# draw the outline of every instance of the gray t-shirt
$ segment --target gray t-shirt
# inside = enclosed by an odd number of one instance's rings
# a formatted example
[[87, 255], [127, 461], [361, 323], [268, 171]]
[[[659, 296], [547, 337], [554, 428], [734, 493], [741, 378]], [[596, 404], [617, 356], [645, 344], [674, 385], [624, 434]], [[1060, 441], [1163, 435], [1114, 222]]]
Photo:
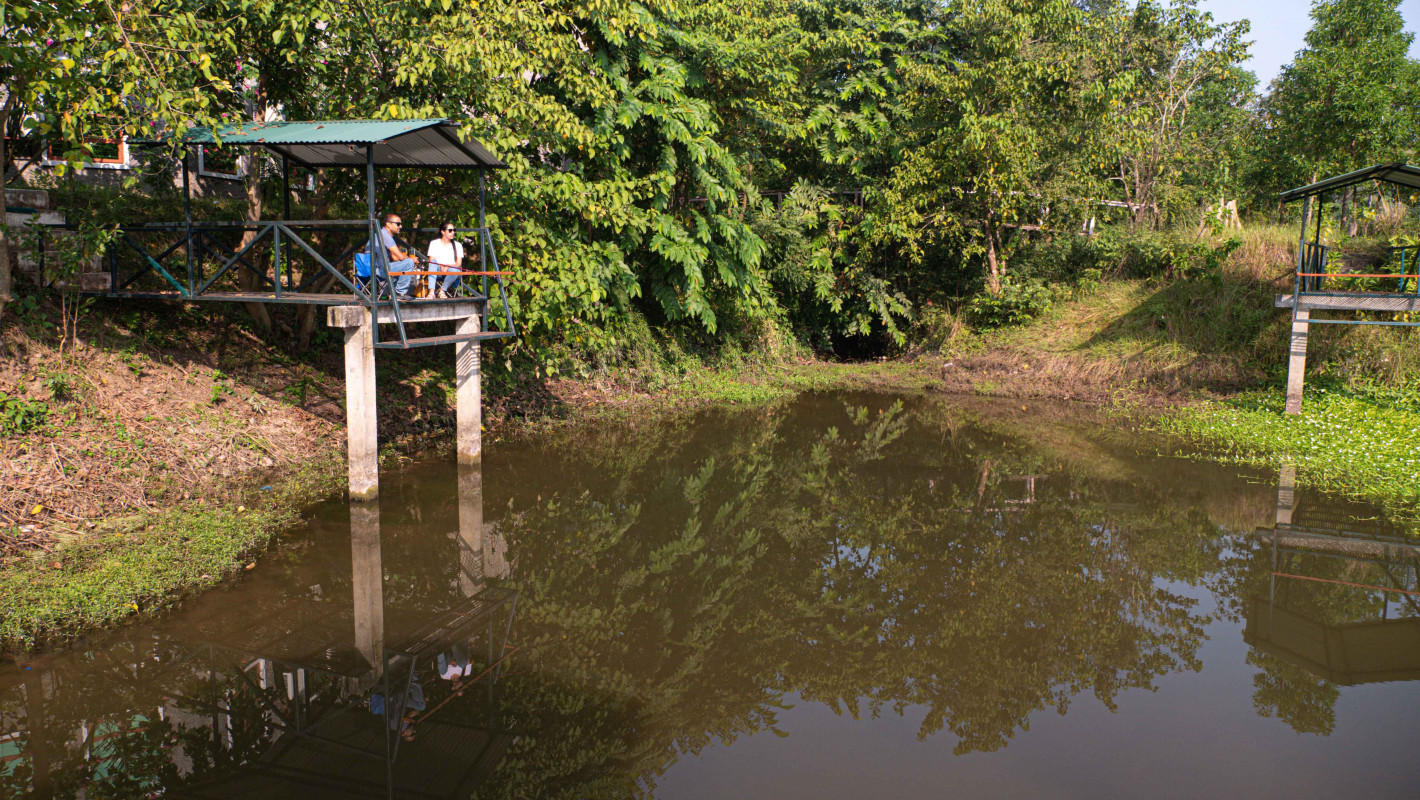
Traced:
[[390, 231], [384, 227], [380, 227], [380, 234], [381, 244], [387, 255], [391, 248], [397, 247], [396, 241]]

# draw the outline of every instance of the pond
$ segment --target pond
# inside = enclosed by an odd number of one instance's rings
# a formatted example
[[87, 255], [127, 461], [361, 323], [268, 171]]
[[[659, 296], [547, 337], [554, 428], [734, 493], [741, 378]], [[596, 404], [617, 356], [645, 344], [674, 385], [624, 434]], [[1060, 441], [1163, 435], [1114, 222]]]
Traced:
[[423, 462], [385, 476], [378, 505], [327, 504], [240, 577], [159, 619], [0, 666], [0, 797], [244, 797], [715, 798], [1415, 796], [1420, 746], [1420, 541], [1376, 507], [1294, 488], [1292, 476], [1159, 455], [1124, 429], [1067, 406], [871, 394], [813, 394], [770, 409], [720, 409], [691, 416], [635, 419], [487, 451], [480, 470]]

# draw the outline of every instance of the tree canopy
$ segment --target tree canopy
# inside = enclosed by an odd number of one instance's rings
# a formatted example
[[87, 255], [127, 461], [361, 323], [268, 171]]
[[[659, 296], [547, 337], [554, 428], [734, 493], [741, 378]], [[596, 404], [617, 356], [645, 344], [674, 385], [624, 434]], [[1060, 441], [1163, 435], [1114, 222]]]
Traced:
[[[922, 308], [982, 296], [1008, 302], [1033, 277], [1018, 258], [1040, 244], [1109, 221], [1149, 229], [1197, 225], [1222, 203], [1238, 200], [1256, 214], [1276, 214], [1275, 192], [1324, 173], [1409, 158], [1415, 147], [1416, 70], [1395, 0], [1317, 0], [1305, 47], [1262, 96], [1246, 70], [1249, 23], [1219, 22], [1192, 0], [943, 0], [753, 0], [749, 3], [609, 0], [485, 4], [464, 0], [407, 3], [146, 0], [117, 7], [85, 0], [57, 0], [6, 6], [3, 67], [5, 130], [12, 143], [42, 139], [80, 164], [93, 140], [240, 118], [452, 118], [511, 166], [492, 186], [491, 216], [503, 258], [520, 273], [509, 301], [525, 324], [520, 352], [550, 370], [571, 361], [615, 357], [644, 323], [691, 346], [761, 348], [788, 337], [822, 350], [897, 347]], [[421, 218], [473, 222], [470, 178], [403, 173], [383, 180], [380, 200]], [[331, 173], [320, 178], [320, 213], [356, 213], [359, 179]], [[13, 147], [3, 154], [9, 179], [20, 159]], [[246, 214], [261, 207], [252, 187]]]

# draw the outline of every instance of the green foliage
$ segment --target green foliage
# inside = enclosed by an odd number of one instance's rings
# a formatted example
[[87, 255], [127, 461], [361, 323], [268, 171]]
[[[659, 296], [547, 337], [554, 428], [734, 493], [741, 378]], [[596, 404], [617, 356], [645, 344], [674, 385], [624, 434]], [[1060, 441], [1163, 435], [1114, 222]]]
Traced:
[[1306, 37], [1306, 46], [1273, 84], [1259, 111], [1251, 185], [1258, 195], [1279, 191], [1379, 162], [1403, 160], [1415, 150], [1416, 101], [1420, 90], [1420, 71], [1407, 54], [1414, 35], [1405, 31], [1397, 0], [1321, 0], [1312, 5], [1313, 25]]
[[1041, 243], [1022, 257], [1025, 274], [1056, 281], [1098, 280], [1105, 275], [1134, 278], [1185, 279], [1216, 275], [1223, 262], [1242, 245], [1238, 238], [1220, 240], [1171, 232], [1153, 232], [1121, 226], [1108, 226], [1094, 236], [1061, 236]]
[[1279, 389], [1248, 394], [1233, 402], [1183, 409], [1161, 422], [1161, 430], [1208, 447], [1210, 452], [1244, 463], [1275, 465], [1294, 464], [1301, 479], [1324, 488], [1385, 501], [1400, 509], [1413, 508], [1420, 496], [1420, 460], [1411, 448], [1412, 432], [1420, 421], [1420, 390], [1413, 384], [1378, 391], [1374, 384], [1351, 387], [1313, 383], [1308, 389], [1302, 415], [1282, 415], [1285, 398]]
[[1002, 282], [1000, 291], [995, 294], [984, 292], [972, 297], [965, 306], [965, 313], [970, 320], [982, 327], [991, 328], [1025, 323], [1039, 316], [1048, 310], [1054, 297], [1054, 291], [1037, 282], [1018, 284], [1011, 279]]
[[23, 434], [39, 429], [46, 423], [49, 409], [47, 404], [41, 401], [33, 401], [11, 396], [7, 392], [0, 391], [0, 436], [7, 436]]
[[1134, 222], [1157, 227], [1182, 214], [1195, 215], [1197, 207], [1237, 194], [1232, 176], [1242, 155], [1240, 144], [1248, 119], [1246, 108], [1253, 98], [1254, 76], [1235, 66], [1247, 56], [1248, 22], [1216, 23], [1211, 14], [1198, 9], [1195, 0], [1166, 3], [1146, 0], [1135, 5], [1116, 0], [1098, 11], [1093, 26], [1098, 67], [1110, 78], [1085, 88], [1086, 95], [1097, 96], [1109, 106], [1099, 121], [1103, 124], [1085, 140], [1098, 150], [1101, 165], [1097, 177], [1119, 186]]
[[[635, 317], [697, 358], [725, 351], [778, 352], [784, 333], [820, 351], [862, 355], [900, 347], [920, 310], [985, 291], [1012, 297], [976, 303], [976, 318], [998, 322], [1030, 317], [1048, 302], [1042, 290], [1094, 274], [1193, 279], [1211, 275], [1227, 251], [1193, 241], [1228, 200], [1318, 170], [1398, 157], [1412, 147], [1414, 74], [1393, 0], [1334, 0], [1317, 4], [1308, 45], [1258, 111], [1253, 75], [1245, 71], [1247, 22], [1219, 22], [1192, 0], [954, 0], [753, 0], [749, 3], [610, 0], [414, 3], [382, 9], [378, 26], [334, 0], [139, 3], [124, 42], [102, 6], [69, 0], [77, 24], [25, 21], [24, 58], [67, 77], [44, 88], [44, 109], [70, 108], [70, 123], [41, 114], [41, 125], [69, 125], [68, 141], [121, 122], [131, 134], [143, 128], [105, 92], [150, 101], [167, 129], [216, 120], [450, 117], [510, 165], [490, 183], [490, 216], [501, 265], [517, 275], [493, 309], [512, 308], [522, 333], [492, 370], [553, 375], [620, 358], [624, 323]], [[475, 225], [475, 176], [390, 171], [378, 186], [380, 206], [402, 211], [413, 226], [446, 220]], [[361, 175], [328, 170], [311, 212], [341, 218], [363, 215]], [[50, 64], [68, 50], [39, 44], [49, 26], [91, 26], [96, 35], [71, 68]], [[68, 199], [98, 231], [134, 211], [79, 190]], [[177, 214], [170, 176], [160, 175], [150, 213]], [[240, 217], [238, 204], [201, 200], [199, 216]], [[1121, 217], [1158, 238], [1107, 232]], [[1103, 223], [1106, 235], [1078, 243], [1065, 234]], [[254, 153], [251, 175], [275, 169], [268, 156]]]

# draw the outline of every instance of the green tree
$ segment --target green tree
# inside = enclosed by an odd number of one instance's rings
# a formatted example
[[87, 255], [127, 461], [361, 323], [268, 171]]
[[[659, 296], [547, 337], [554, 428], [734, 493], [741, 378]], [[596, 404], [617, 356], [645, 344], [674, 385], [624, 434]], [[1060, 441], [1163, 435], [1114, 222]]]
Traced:
[[1086, 14], [1066, 0], [964, 0], [946, 7], [934, 25], [940, 43], [932, 55], [906, 67], [916, 140], [894, 170], [887, 198], [896, 213], [879, 235], [904, 237], [912, 257], [922, 258], [922, 244], [944, 239], [958, 245], [964, 258], [984, 260], [986, 291], [999, 296], [1008, 275], [1008, 255], [1016, 233], [1043, 222], [1045, 209], [1072, 194], [1076, 165], [1072, 154], [1079, 146], [1082, 127], [1073, 123], [1088, 98], [1079, 88]]
[[[63, 153], [70, 166], [77, 166], [90, 155], [89, 138], [110, 139], [184, 129], [194, 123], [210, 121], [217, 94], [225, 85], [214, 74], [212, 45], [232, 41], [231, 29], [202, 19], [199, 3], [186, 0], [159, 0], [150, 3], [114, 4], [100, 0], [25, 0], [0, 6], [0, 165], [7, 184], [12, 177], [8, 141], [35, 138]], [[0, 225], [0, 314], [12, 299], [11, 252], [5, 229]]]
[[1406, 33], [1396, 0], [1315, 0], [1312, 9], [1313, 25], [1306, 37], [1306, 47], [1284, 68], [1261, 105], [1252, 183], [1256, 192], [1270, 194], [1312, 181], [1325, 175], [1352, 170], [1378, 162], [1406, 160], [1415, 150], [1415, 108], [1418, 88], [1416, 63], [1407, 56], [1414, 34]]
[[[1134, 222], [1158, 227], [1166, 222], [1166, 211], [1160, 207], [1172, 197], [1185, 194], [1180, 205], [1196, 205], [1204, 198], [1215, 199], [1227, 176], [1228, 155], [1246, 127], [1245, 103], [1250, 99], [1251, 76], [1235, 66], [1247, 55], [1248, 22], [1215, 23], [1211, 14], [1198, 10], [1195, 0], [1183, 0], [1167, 5], [1147, 0], [1131, 8], [1119, 1], [1097, 19], [1095, 29], [1101, 31], [1096, 50], [1107, 87], [1109, 110], [1099, 121], [1106, 127], [1096, 138], [1112, 171], [1107, 180], [1120, 191]], [[1201, 182], [1201, 192], [1188, 192], [1185, 183]]]

